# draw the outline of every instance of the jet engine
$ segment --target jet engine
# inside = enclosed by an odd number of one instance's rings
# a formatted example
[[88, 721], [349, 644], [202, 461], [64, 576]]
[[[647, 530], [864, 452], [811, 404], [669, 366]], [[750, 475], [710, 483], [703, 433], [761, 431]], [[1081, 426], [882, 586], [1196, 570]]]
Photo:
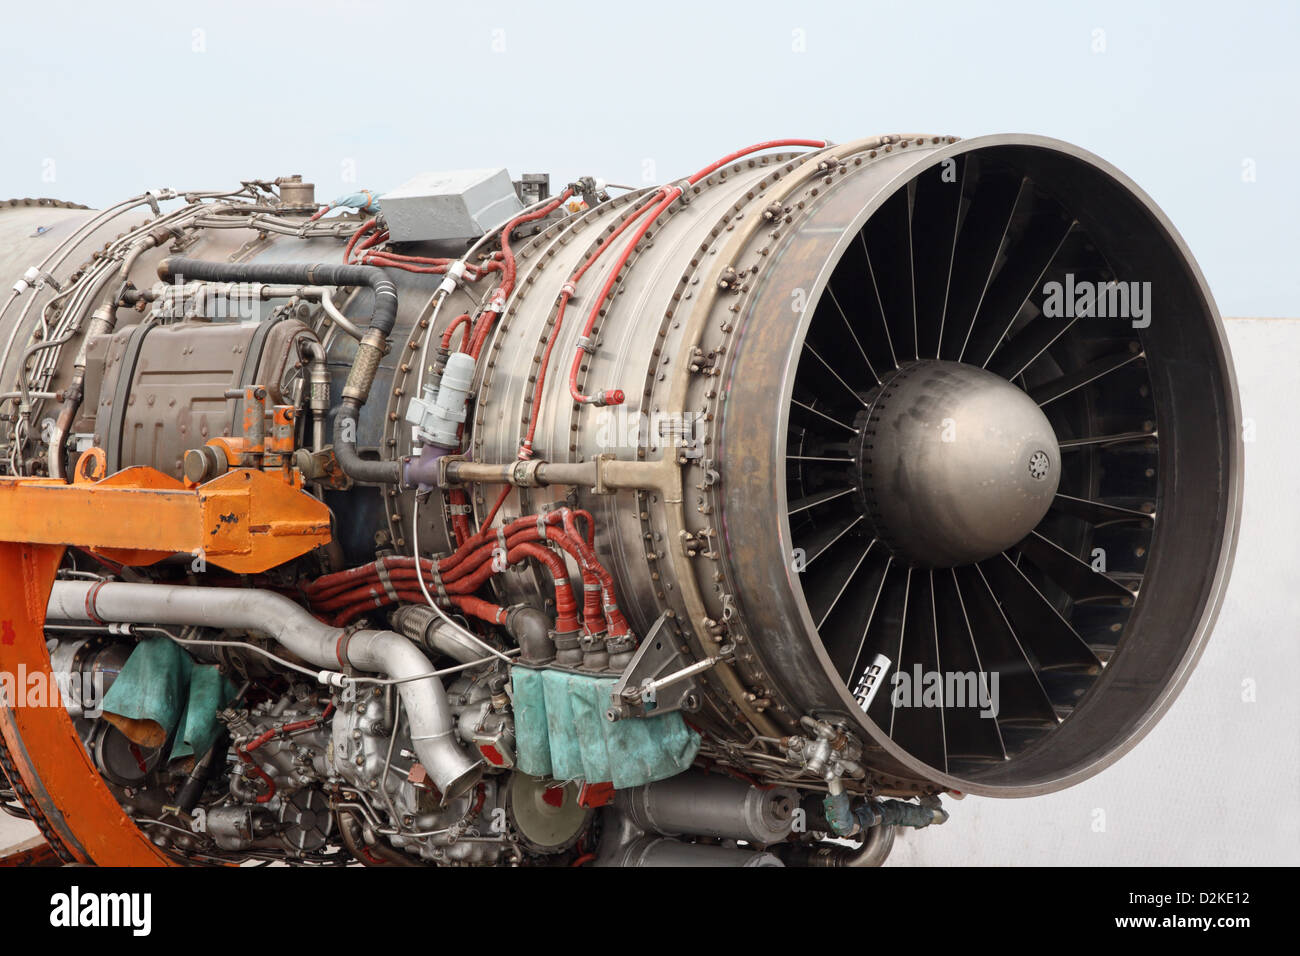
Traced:
[[1167, 218], [1132, 181], [1093, 154], [1045, 137], [899, 135], [842, 143], [796, 139], [754, 144], [666, 184], [631, 187], [490, 169], [427, 172], [382, 195], [364, 191], [323, 204], [301, 176], [243, 181], [227, 190], [151, 190], [100, 211], [43, 199], [0, 204], [0, 506], [1, 744], [6, 809], [34, 820], [62, 860], [103, 864], [494, 865], [874, 865], [885, 859], [897, 828], [944, 823], [946, 798], [1039, 796], [1091, 778], [1136, 745], [1170, 706], [1202, 653], [1222, 599], [1236, 541], [1242, 484], [1238, 399], [1222, 323], [1203, 276]]

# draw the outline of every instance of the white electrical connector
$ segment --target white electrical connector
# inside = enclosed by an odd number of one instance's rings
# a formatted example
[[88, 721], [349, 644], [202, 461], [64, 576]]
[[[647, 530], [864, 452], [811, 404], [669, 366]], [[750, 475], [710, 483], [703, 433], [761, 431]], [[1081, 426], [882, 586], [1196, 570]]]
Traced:
[[17, 281], [13, 286], [13, 290], [15, 294], [21, 295], [29, 288], [36, 286], [42, 275], [41, 270], [34, 266], [28, 268], [23, 274], [22, 278]]
[[416, 437], [427, 443], [446, 448], [454, 448], [459, 446], [458, 427], [466, 420], [466, 405], [474, 376], [475, 360], [465, 352], [455, 352], [450, 355], [438, 384], [425, 383], [422, 396], [411, 398], [406, 411], [406, 421], [414, 426]]
[[444, 278], [437, 291], [441, 293], [448, 294], [455, 291], [459, 279], [464, 275], [466, 264], [465, 259], [460, 259], [453, 263], [449, 266]]

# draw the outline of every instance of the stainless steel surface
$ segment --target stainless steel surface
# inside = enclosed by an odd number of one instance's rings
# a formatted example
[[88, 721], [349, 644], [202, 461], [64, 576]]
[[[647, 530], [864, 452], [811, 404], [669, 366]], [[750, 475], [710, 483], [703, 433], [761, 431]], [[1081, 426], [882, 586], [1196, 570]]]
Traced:
[[1036, 403], [1021, 389], [983, 369], [960, 363], [929, 360], [903, 364], [865, 397], [868, 405], [854, 422], [860, 434], [850, 446], [859, 474], [858, 489], [873, 535], [901, 563], [926, 568], [948, 568], [988, 559], [1016, 545], [1039, 524], [1053, 502], [1060, 478], [1060, 454], [1051, 424]]

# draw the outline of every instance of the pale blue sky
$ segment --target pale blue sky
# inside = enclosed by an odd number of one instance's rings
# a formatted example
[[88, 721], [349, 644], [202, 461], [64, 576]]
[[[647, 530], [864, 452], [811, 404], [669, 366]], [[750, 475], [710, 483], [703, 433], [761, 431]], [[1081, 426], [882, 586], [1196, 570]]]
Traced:
[[[1300, 2], [888, 3], [474, 3], [246, 2], [8, 3], [0, 33], [5, 139], [0, 155], [0, 196], [51, 196], [99, 206], [151, 186], [201, 188], [301, 171], [326, 199], [353, 188], [342, 175], [354, 168], [357, 186], [390, 189], [420, 170], [505, 165], [514, 173], [549, 170], [559, 182], [588, 171], [616, 182], [642, 182], [649, 161], [657, 181], [683, 175], [737, 146], [775, 136], [826, 136], [838, 141], [880, 132], [1039, 133], [1075, 142], [1124, 169], [1163, 206], [1197, 255], [1225, 315], [1300, 315], [1300, 128]], [[1242, 181], [1246, 160], [1253, 161], [1255, 182]]]

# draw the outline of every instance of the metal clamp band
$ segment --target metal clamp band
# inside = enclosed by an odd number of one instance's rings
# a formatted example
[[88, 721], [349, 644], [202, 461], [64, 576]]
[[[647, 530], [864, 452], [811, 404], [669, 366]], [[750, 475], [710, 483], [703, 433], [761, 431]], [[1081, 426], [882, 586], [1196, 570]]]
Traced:
[[392, 602], [396, 603], [400, 602], [400, 596], [392, 583], [387, 564], [387, 558], [381, 558], [377, 563], [377, 569], [376, 574], [380, 582], [383, 586], [386, 594]]

